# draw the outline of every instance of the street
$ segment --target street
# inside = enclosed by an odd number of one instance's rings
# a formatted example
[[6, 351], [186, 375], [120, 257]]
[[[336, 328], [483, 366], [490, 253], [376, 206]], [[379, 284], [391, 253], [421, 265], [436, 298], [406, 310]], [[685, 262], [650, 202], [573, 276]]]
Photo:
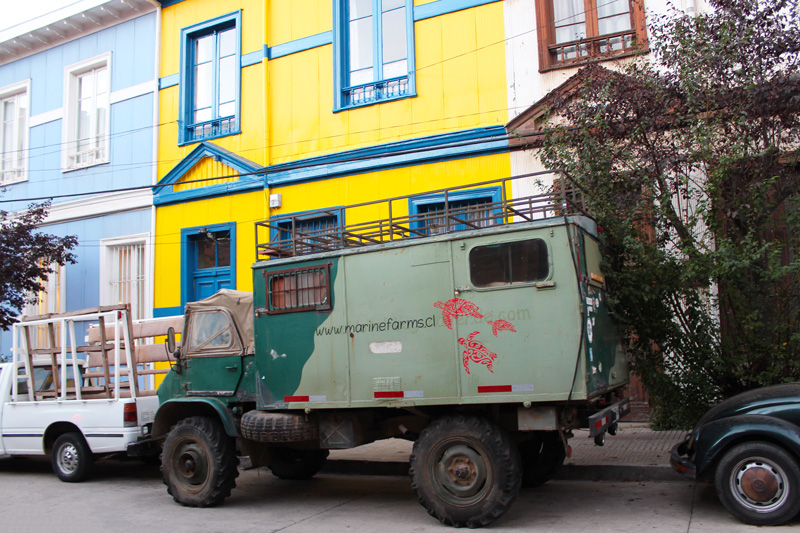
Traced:
[[[355, 476], [323, 474], [307, 482], [280, 481], [265, 470], [242, 471], [232, 495], [221, 507], [206, 509], [184, 508], [174, 503], [162, 483], [158, 468], [133, 461], [105, 461], [96, 464], [94, 477], [85, 483], [71, 484], [60, 482], [51, 472], [46, 459], [0, 459], [0, 498], [5, 504], [2, 521], [4, 531], [43, 532], [141, 531], [198, 532], [256, 531], [298, 533], [370, 531], [415, 532], [453, 530], [432, 519], [417, 502], [407, 477], [393, 476]], [[486, 530], [499, 532], [512, 531], [564, 532], [569, 531], [614, 531], [737, 532], [756, 531], [755, 527], [743, 525], [729, 515], [718, 501], [712, 485], [700, 484], [693, 490], [692, 481], [630, 482], [554, 481], [536, 489], [523, 489], [510, 511]]]

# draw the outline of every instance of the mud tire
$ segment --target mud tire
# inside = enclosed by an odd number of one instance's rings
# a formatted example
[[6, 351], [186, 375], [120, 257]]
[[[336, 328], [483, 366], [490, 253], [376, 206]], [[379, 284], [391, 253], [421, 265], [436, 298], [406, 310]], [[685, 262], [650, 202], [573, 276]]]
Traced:
[[309, 450], [284, 447], [270, 447], [267, 466], [276, 477], [289, 480], [302, 480], [309, 479], [319, 472], [324, 464], [329, 454], [329, 450]]
[[800, 510], [800, 468], [795, 458], [780, 447], [766, 442], [748, 442], [736, 446], [725, 452], [718, 465], [715, 476], [715, 485], [720, 500], [730, 513], [743, 522], [760, 526], [772, 526], [786, 523], [796, 516]]
[[488, 420], [474, 416], [458, 415], [437, 419], [424, 429], [416, 442], [410, 459], [411, 467], [412, 488], [416, 491], [419, 501], [431, 515], [447, 525], [472, 528], [485, 526], [493, 522], [506, 512], [517, 497], [521, 482], [521, 460], [517, 448], [503, 429]]
[[241, 433], [244, 438], [259, 442], [290, 442], [319, 440], [319, 432], [318, 425], [315, 420], [307, 420], [305, 414], [273, 413], [254, 410], [243, 414], [241, 421]]
[[528, 488], [541, 486], [555, 476], [562, 466], [566, 458], [566, 449], [560, 435], [556, 432], [543, 432], [530, 440], [522, 442], [518, 445], [522, 462], [522, 486]]
[[93, 463], [93, 455], [83, 436], [75, 431], [60, 435], [55, 441], [51, 453], [51, 461], [52, 469], [59, 479], [65, 482], [79, 482], [88, 478], [91, 472]]
[[171, 429], [164, 442], [161, 458], [161, 472], [168, 492], [176, 502], [189, 507], [210, 507], [220, 503], [229, 496], [236, 483], [238, 459], [235, 452], [235, 444], [233, 439], [227, 435], [219, 422], [208, 417], [194, 416], [180, 421]]

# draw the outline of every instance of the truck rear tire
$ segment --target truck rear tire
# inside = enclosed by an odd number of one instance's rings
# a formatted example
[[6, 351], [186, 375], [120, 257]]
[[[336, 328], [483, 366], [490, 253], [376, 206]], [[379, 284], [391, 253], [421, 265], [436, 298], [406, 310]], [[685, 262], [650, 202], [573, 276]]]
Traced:
[[522, 442], [518, 446], [521, 455], [522, 465], [522, 486], [528, 488], [540, 486], [553, 478], [562, 466], [566, 458], [566, 449], [560, 435], [555, 432], [548, 432], [537, 436], [530, 440]]
[[268, 452], [269, 456], [267, 466], [275, 476], [282, 479], [295, 480], [302, 480], [311, 478], [322, 468], [329, 454], [329, 450], [312, 450], [298, 449], [286, 447], [270, 447]]
[[89, 447], [82, 435], [76, 432], [69, 432], [61, 435], [55, 440], [51, 455], [51, 462], [54, 473], [64, 482], [79, 482], [88, 478], [91, 472], [93, 461], [93, 456]]
[[230, 494], [236, 483], [238, 460], [233, 439], [227, 435], [219, 422], [209, 417], [195, 416], [180, 421], [171, 429], [164, 442], [161, 459], [163, 480], [169, 493], [178, 504], [191, 507], [209, 507], [220, 503]]
[[518, 450], [504, 430], [488, 420], [473, 416], [457, 415], [438, 419], [425, 428], [416, 442], [410, 459], [412, 484], [420, 502], [430, 514], [445, 524], [457, 527], [480, 527], [490, 524], [506, 512], [518, 495], [521, 482], [521, 462]]

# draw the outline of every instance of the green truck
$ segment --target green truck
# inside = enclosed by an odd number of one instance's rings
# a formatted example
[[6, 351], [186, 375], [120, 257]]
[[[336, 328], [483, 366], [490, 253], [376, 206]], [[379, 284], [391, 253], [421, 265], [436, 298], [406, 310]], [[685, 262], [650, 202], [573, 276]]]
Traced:
[[[508, 199], [509, 179], [475, 185], [498, 187], [498, 200], [476, 204], [457, 200], [464, 188], [427, 192], [424, 198], [444, 198], [440, 207], [397, 217], [391, 215], [420, 197], [411, 196], [303, 214], [282, 221], [257, 223], [257, 261], [253, 266], [253, 293], [224, 290], [205, 300], [186, 305], [182, 344], [175, 352], [177, 362], [159, 389], [160, 404], [152, 434], [163, 438], [162, 473], [169, 492], [180, 505], [205, 507], [223, 502], [235, 485], [238, 455], [249, 456], [254, 466], [267, 466], [278, 478], [305, 479], [319, 472], [330, 450], [351, 448], [389, 437], [415, 441], [409, 467], [413, 488], [429, 513], [447, 525], [475, 527], [487, 525], [503, 514], [516, 498], [521, 485], [539, 485], [554, 475], [565, 459], [572, 429], [588, 427], [598, 445], [630, 408], [621, 391], [629, 381], [626, 358], [617, 329], [609, 313], [596, 224], [578, 211], [581, 203], [558, 178], [552, 194]], [[380, 219], [368, 219], [363, 213], [377, 213]], [[344, 220], [370, 220], [347, 225]]]

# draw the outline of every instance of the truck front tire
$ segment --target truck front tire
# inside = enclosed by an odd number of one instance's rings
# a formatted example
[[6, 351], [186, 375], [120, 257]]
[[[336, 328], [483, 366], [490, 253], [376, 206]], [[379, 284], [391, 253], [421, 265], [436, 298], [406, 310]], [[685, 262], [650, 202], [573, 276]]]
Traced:
[[161, 458], [163, 479], [169, 494], [181, 505], [192, 507], [206, 507], [218, 504], [228, 497], [235, 486], [235, 480], [238, 474], [234, 440], [227, 435], [219, 422], [209, 417], [195, 416], [180, 421], [174, 426], [165, 439]]
[[51, 455], [51, 462], [54, 473], [64, 482], [79, 482], [88, 478], [92, 468], [93, 456], [89, 447], [82, 435], [76, 432], [69, 432], [61, 435], [55, 440]]
[[457, 527], [479, 527], [487, 525], [503, 515], [517, 497], [521, 482], [521, 462], [518, 450], [504, 430], [488, 420], [472, 416], [459, 415], [440, 418], [424, 429], [414, 446], [410, 461], [411, 465], [412, 488], [416, 491], [419, 501], [430, 514], [445, 524]]

